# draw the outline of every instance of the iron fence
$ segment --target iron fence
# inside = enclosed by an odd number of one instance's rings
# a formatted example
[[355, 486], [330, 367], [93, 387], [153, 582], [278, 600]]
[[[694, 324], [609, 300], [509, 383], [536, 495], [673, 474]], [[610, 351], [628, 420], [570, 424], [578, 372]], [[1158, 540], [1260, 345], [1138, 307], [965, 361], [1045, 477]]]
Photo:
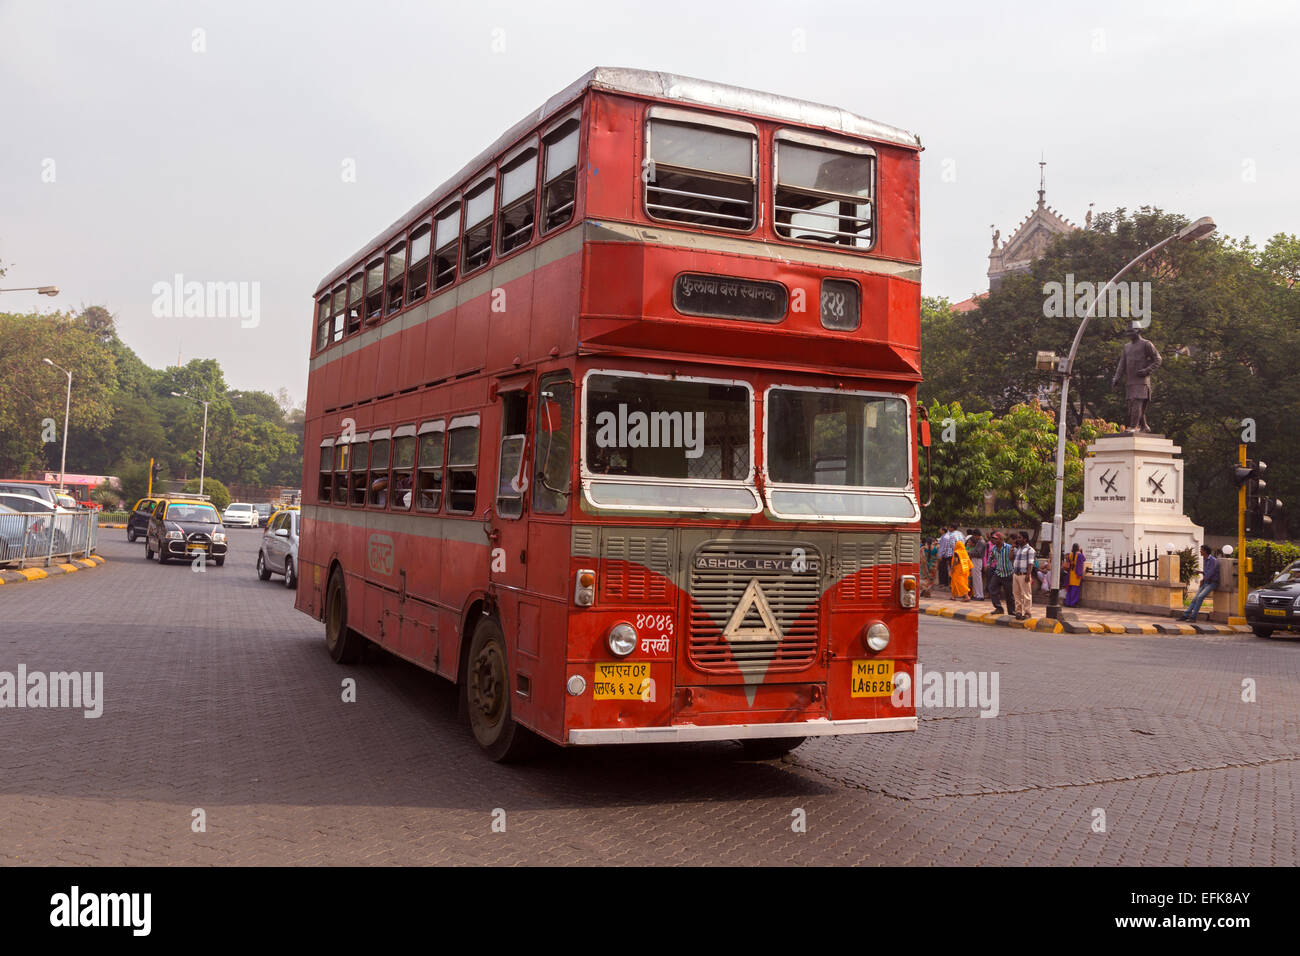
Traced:
[[99, 513], [92, 511], [65, 512], [52, 513], [45, 512], [26, 513], [8, 512], [0, 514], [0, 565], [16, 565], [21, 568], [34, 564], [48, 565], [56, 558], [86, 557], [95, 550], [97, 542]]
[[1093, 561], [1089, 571], [1091, 575], [1101, 577], [1144, 580], [1158, 580], [1161, 551], [1153, 547], [1146, 550], [1116, 557], [1106, 555], [1103, 560]]

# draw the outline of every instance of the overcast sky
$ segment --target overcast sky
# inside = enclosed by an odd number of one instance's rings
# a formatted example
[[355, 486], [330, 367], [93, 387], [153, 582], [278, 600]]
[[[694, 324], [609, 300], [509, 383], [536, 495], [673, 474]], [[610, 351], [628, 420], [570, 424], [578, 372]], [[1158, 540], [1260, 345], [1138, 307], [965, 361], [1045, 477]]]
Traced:
[[[103, 304], [117, 315], [121, 337], [155, 368], [201, 356], [219, 359], [232, 386], [305, 394], [313, 290], [324, 275], [543, 101], [598, 64], [661, 70], [832, 104], [921, 135], [923, 291], [957, 300], [984, 289], [992, 223], [1007, 237], [1036, 202], [1040, 154], [1046, 154], [1048, 203], [1080, 225], [1090, 201], [1100, 210], [1151, 204], [1192, 217], [1212, 215], [1225, 235], [1256, 238], [1300, 230], [1300, 172], [1295, 61], [1300, 21], [1296, 3], [1158, 3], [1014, 4], [843, 2], [571, 2], [548, 0], [520, 4], [403, 2], [59, 2], [0, 0], [0, 260], [10, 268], [0, 287], [58, 284], [58, 299], [5, 293], [0, 309], [21, 311]], [[260, 282], [260, 322], [154, 316], [154, 285], [178, 274], [188, 280]], [[343, 181], [346, 160], [355, 161], [355, 182]]]

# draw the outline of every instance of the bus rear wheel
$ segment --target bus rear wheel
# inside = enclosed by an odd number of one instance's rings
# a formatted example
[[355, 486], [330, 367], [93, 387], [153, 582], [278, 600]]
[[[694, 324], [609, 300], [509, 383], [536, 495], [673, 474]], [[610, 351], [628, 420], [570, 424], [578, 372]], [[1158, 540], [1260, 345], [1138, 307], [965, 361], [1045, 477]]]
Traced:
[[777, 759], [791, 752], [803, 743], [808, 738], [804, 737], [786, 737], [782, 738], [742, 739], [743, 759], [756, 760], [768, 760]]
[[365, 640], [358, 632], [347, 626], [346, 590], [341, 569], [336, 569], [331, 576], [327, 589], [325, 608], [326, 641], [329, 654], [336, 663], [349, 665], [359, 663]]
[[509, 762], [523, 758], [530, 750], [530, 734], [512, 718], [508, 662], [504, 639], [499, 624], [491, 617], [484, 617], [476, 627], [470, 644], [463, 693], [472, 731], [478, 744], [491, 759], [498, 762]]

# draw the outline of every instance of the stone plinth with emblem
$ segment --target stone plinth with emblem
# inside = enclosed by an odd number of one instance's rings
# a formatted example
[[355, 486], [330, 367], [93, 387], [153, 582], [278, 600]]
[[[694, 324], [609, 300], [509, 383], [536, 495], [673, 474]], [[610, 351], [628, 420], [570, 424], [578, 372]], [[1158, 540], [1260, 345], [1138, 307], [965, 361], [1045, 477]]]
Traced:
[[1104, 552], [1108, 561], [1153, 548], [1161, 552], [1199, 546], [1204, 541], [1203, 530], [1183, 513], [1184, 464], [1179, 455], [1181, 448], [1162, 435], [1143, 433], [1128, 433], [1102, 437], [1089, 446], [1089, 455], [1084, 464], [1084, 504], [1082, 514], [1065, 524], [1064, 543], [1067, 553], [1076, 542], [1091, 562], [1099, 551]]

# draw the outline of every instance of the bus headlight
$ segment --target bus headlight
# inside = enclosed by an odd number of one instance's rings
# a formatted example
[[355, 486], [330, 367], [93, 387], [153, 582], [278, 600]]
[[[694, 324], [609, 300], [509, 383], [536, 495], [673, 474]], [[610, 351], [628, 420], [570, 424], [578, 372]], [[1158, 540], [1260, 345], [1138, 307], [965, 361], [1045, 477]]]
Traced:
[[865, 644], [873, 651], [879, 652], [889, 645], [891, 635], [888, 628], [883, 622], [875, 622], [866, 629], [865, 636]]
[[917, 580], [915, 576], [911, 575], [903, 575], [900, 579], [900, 605], [906, 608], [916, 607], [917, 603]]
[[596, 577], [594, 570], [582, 569], [577, 572], [574, 595], [574, 604], [580, 607], [591, 607], [594, 603], [594, 588]]
[[607, 642], [610, 649], [617, 656], [624, 657], [635, 650], [637, 642], [637, 633], [631, 625], [624, 622], [615, 625], [608, 634]]

